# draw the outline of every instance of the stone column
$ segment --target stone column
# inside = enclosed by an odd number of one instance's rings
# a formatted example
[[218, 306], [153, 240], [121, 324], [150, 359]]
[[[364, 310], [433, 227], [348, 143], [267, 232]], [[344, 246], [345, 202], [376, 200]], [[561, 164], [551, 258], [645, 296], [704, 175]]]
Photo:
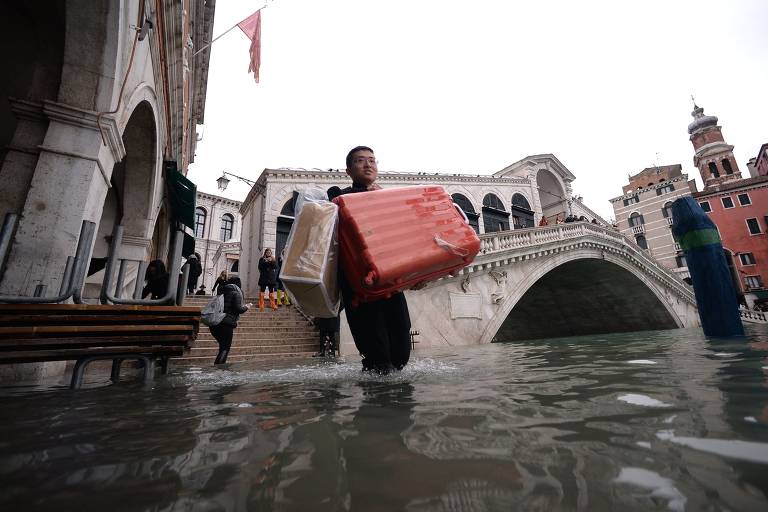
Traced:
[[0, 217], [0, 223], [8, 212], [21, 213], [39, 156], [38, 146], [42, 144], [49, 123], [43, 114], [42, 104], [9, 98], [11, 109], [17, 120], [16, 130], [10, 144], [6, 147], [7, 153], [0, 169]]
[[21, 217], [4, 276], [0, 286], [0, 293], [15, 295], [31, 295], [36, 284], [46, 284], [49, 290], [58, 290], [67, 257], [74, 254], [82, 221], [87, 220], [99, 223], [114, 163], [125, 157], [125, 150], [114, 118], [105, 116], [101, 118], [102, 132], [98, 129], [96, 113], [50, 101], [43, 101], [42, 112], [48, 120], [48, 128], [42, 144], [38, 146], [39, 154], [21, 212]]

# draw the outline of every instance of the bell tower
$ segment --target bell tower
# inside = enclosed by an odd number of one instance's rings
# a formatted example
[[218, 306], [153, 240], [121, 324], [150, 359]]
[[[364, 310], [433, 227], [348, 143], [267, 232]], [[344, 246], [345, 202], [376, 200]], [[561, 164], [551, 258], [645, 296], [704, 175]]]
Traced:
[[695, 120], [688, 125], [688, 132], [695, 151], [693, 159], [694, 164], [699, 170], [705, 189], [728, 181], [741, 179], [741, 174], [733, 154], [733, 147], [725, 142], [716, 116], [710, 116], [704, 115], [704, 109], [694, 103], [694, 109], [691, 114]]

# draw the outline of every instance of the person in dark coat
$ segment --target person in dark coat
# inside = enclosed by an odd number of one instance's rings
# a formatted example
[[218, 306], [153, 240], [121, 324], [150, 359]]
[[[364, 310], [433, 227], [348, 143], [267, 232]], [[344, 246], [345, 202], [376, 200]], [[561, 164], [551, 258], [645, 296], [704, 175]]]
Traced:
[[314, 322], [315, 326], [318, 328], [320, 336], [320, 350], [316, 356], [319, 357], [334, 357], [338, 351], [338, 335], [340, 328], [340, 318], [338, 315], [334, 317], [328, 318], [315, 317]]
[[249, 308], [244, 302], [241, 287], [241, 280], [237, 277], [233, 277], [227, 283], [220, 287], [224, 297], [224, 308], [225, 318], [217, 325], [213, 325], [209, 327], [211, 333], [217, 341], [219, 345], [219, 350], [214, 364], [224, 364], [227, 358], [231, 347], [234, 331], [237, 326], [240, 314], [245, 313]]
[[187, 288], [188, 294], [193, 294], [197, 287], [197, 283], [199, 278], [202, 273], [202, 267], [200, 261], [195, 254], [189, 256], [188, 261], [190, 268], [188, 276]]
[[227, 282], [228, 278], [226, 270], [222, 270], [219, 276], [216, 280], [212, 289], [212, 294], [215, 293], [220, 296], [223, 292], [222, 288]]
[[277, 304], [286, 306], [291, 305], [291, 303], [280, 278], [280, 274], [282, 266], [283, 258], [285, 250], [284, 250], [278, 255], [277, 262], [278, 266], [277, 285]]
[[263, 255], [259, 260], [258, 267], [260, 274], [258, 284], [260, 289], [259, 300], [259, 309], [264, 309], [264, 293], [267, 288], [269, 289], [269, 304], [272, 309], [277, 309], [277, 305], [275, 295], [275, 290], [277, 285], [278, 267], [277, 261], [272, 254], [272, 249], [266, 248]]
[[[343, 274], [343, 270], [339, 268], [339, 282], [348, 323], [356, 346], [362, 357], [363, 371], [371, 371], [385, 375], [395, 369], [400, 370], [406, 366], [410, 357], [411, 347], [409, 334], [411, 325], [406, 298], [402, 292], [395, 294], [388, 298], [359, 304], [353, 308], [354, 292]], [[340, 195], [364, 192], [381, 188], [375, 183], [378, 173], [376, 160], [372, 149], [362, 146], [358, 146], [350, 151], [346, 158], [347, 173], [353, 180], [352, 186], [342, 189], [332, 186], [328, 193], [331, 200]]]
[[149, 296], [151, 299], [156, 300], [164, 297], [167, 293], [169, 281], [169, 275], [162, 260], [153, 260], [148, 265], [145, 274], [145, 286], [142, 292], [142, 298]]

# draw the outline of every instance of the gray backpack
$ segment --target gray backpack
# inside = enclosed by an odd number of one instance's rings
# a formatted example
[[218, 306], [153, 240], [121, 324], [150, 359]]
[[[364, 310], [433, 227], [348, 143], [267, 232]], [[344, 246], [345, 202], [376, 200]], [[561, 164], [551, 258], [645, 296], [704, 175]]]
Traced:
[[201, 321], [208, 326], [215, 326], [220, 324], [226, 315], [224, 311], [224, 297], [222, 293], [211, 299], [211, 301], [205, 306], [201, 312]]

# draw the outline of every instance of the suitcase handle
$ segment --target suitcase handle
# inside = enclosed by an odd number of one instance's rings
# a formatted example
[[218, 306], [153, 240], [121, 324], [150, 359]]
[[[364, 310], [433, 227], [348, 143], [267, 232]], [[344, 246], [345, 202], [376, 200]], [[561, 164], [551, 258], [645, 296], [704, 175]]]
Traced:
[[461, 247], [444, 240], [437, 235], [435, 235], [434, 240], [437, 244], [439, 246], [447, 251], [452, 253], [457, 256], [464, 258], [464, 257], [468, 256], [469, 252], [466, 248]]
[[452, 203], [462, 216], [465, 222], [465, 223], [469, 225], [469, 221], [468, 218], [466, 214], [460, 206], [456, 203]]

